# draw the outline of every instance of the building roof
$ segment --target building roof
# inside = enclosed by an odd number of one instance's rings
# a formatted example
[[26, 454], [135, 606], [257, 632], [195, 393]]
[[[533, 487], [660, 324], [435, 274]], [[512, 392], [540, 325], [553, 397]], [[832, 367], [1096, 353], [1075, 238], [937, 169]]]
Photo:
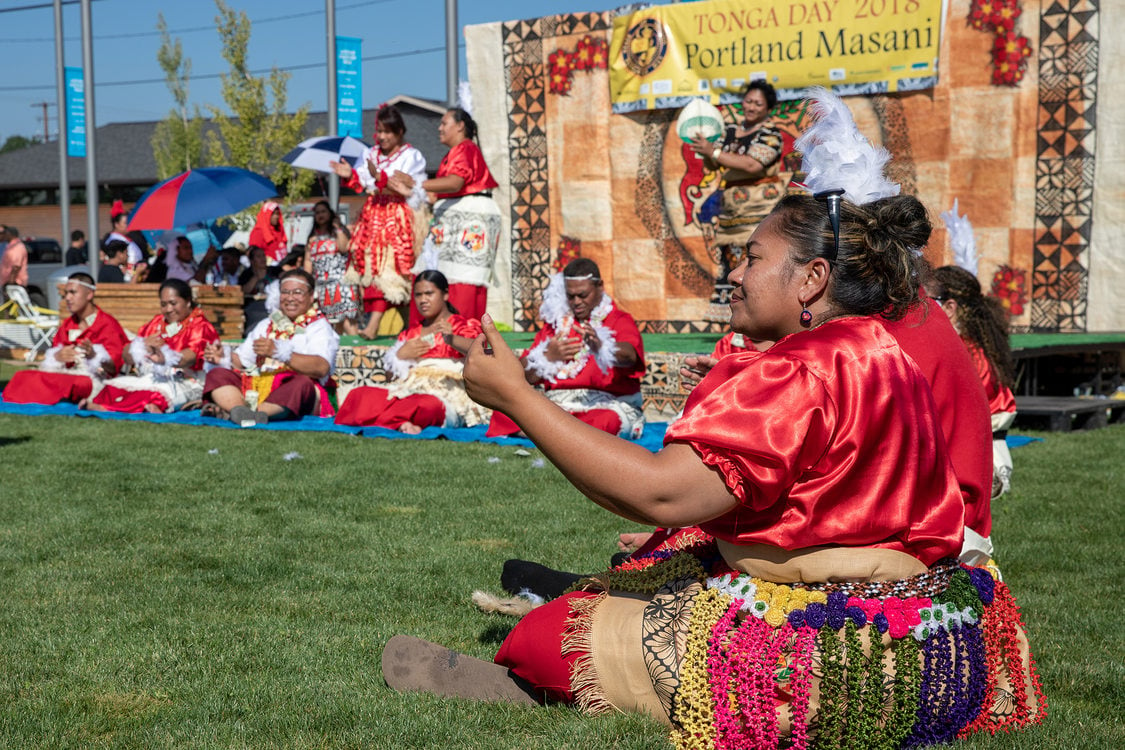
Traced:
[[[115, 123], [99, 126], [96, 132], [96, 157], [97, 179], [102, 186], [150, 186], [158, 182], [157, 167], [150, 144], [157, 122]], [[58, 144], [53, 140], [0, 155], [0, 190], [18, 190], [55, 188], [59, 185]], [[429, 172], [434, 173], [446, 151], [438, 139], [437, 126], [446, 108], [439, 102], [400, 95], [388, 101], [399, 109], [407, 129], [406, 140], [423, 153]], [[68, 176], [71, 187], [83, 187], [86, 181], [86, 164], [83, 158], [67, 157]], [[327, 132], [327, 114], [323, 112], [309, 113], [303, 138]], [[375, 127], [375, 109], [365, 109], [362, 118], [363, 139], [370, 143]], [[213, 130], [216, 126], [208, 120], [203, 130]]]

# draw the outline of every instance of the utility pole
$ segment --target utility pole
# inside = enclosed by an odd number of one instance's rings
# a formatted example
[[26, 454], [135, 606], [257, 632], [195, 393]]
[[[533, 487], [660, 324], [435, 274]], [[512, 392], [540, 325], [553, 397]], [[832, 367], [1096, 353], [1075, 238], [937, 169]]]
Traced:
[[[326, 0], [327, 38], [327, 93], [328, 97], [327, 118], [327, 134], [338, 134], [337, 67], [336, 31], [335, 24], [335, 0]], [[328, 200], [334, 211], [339, 211], [339, 176], [333, 172], [328, 175]]]
[[458, 106], [458, 71], [459, 61], [458, 28], [458, 7], [457, 0], [445, 0], [446, 42], [447, 105], [452, 108]]
[[43, 143], [49, 142], [49, 119], [48, 108], [51, 104], [50, 102], [44, 101], [43, 102], [33, 103], [30, 106], [34, 108], [39, 107], [42, 109], [43, 137]]
[[88, 259], [92, 277], [97, 279], [99, 260], [99, 232], [98, 228], [99, 190], [97, 179], [95, 134], [97, 122], [95, 113], [94, 80], [92, 36], [91, 0], [81, 0], [81, 15], [83, 66], [86, 121], [86, 188]]
[[[58, 121], [58, 149], [60, 174], [59, 187], [59, 199], [61, 231], [60, 243], [64, 249], [69, 247], [70, 235], [70, 189], [68, 169], [68, 117], [65, 90], [65, 76], [63, 43], [62, 0], [54, 0], [55, 45], [56, 63], [56, 88]], [[87, 247], [92, 249], [93, 245], [88, 239]]]

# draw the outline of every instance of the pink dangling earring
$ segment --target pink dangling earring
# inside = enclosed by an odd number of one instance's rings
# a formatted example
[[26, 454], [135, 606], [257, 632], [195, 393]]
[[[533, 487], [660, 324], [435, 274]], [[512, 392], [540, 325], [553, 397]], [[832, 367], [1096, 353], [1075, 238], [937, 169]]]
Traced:
[[803, 308], [800, 317], [800, 321], [802, 325], [807, 326], [811, 324], [813, 315], [811, 313], [807, 308]]

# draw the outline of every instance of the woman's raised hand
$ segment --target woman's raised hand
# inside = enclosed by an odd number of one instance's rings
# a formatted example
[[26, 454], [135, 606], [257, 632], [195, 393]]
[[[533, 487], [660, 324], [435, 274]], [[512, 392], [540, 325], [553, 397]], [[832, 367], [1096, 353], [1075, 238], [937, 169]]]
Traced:
[[476, 402], [486, 407], [503, 411], [503, 407], [516, 395], [531, 388], [526, 379], [523, 364], [503, 339], [489, 315], [485, 314], [481, 319], [483, 334], [478, 336], [470, 348], [465, 363], [463, 376], [467, 393]]
[[337, 175], [343, 179], [350, 179], [353, 171], [351, 165], [345, 162], [330, 161], [329, 165]]
[[222, 361], [223, 355], [223, 348], [221, 344], [217, 343], [210, 343], [205, 346], [203, 355], [204, 361], [213, 364], [218, 364]]
[[414, 179], [408, 174], [401, 171], [395, 171], [388, 179], [388, 187], [405, 197], [409, 197], [413, 191], [415, 184]]
[[686, 356], [683, 365], [680, 370], [681, 380], [681, 385], [684, 390], [692, 390], [713, 367], [718, 364], [718, 360], [708, 355]]

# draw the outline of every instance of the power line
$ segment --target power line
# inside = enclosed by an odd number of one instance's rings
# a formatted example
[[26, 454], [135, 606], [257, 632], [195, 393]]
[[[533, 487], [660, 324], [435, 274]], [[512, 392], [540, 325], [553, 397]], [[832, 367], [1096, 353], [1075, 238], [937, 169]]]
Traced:
[[[260, 25], [312, 16], [320, 16], [324, 14], [323, 10], [298, 13], [255, 20], [251, 19], [251, 26]], [[101, 34], [93, 36], [95, 40], [134, 39], [142, 37], [159, 36], [159, 31], [113, 34]], [[7, 43], [34, 43], [55, 42], [54, 37], [16, 37], [14, 38], [0, 38], [0, 42]], [[337, 12], [378, 4], [394, 3], [398, 0], [367, 0], [350, 5], [337, 7]], [[207, 31], [215, 31], [216, 27], [212, 25], [177, 29], [177, 34], [193, 33]], [[35, 8], [52, 7], [52, 3], [47, 5], [25, 6], [19, 10]], [[78, 41], [80, 36], [64, 37], [64, 41]], [[64, 0], [64, 5], [77, 3], [80, 0]]]
[[[419, 55], [445, 51], [445, 46], [440, 46], [379, 55], [365, 56], [361, 58], [361, 62], [367, 62]], [[96, 82], [96, 88], [153, 84], [158, 83], [162, 84], [166, 83], [166, 77], [120, 81]], [[47, 85], [0, 86], [0, 92], [37, 91], [54, 88], [54, 84]], [[320, 62], [279, 67], [275, 70], [286, 72], [321, 68], [325, 68], [328, 63]], [[209, 80], [218, 79], [227, 74], [213, 73], [214, 74], [192, 75], [188, 81]], [[253, 75], [262, 75], [271, 73], [275, 68], [251, 70]]]

